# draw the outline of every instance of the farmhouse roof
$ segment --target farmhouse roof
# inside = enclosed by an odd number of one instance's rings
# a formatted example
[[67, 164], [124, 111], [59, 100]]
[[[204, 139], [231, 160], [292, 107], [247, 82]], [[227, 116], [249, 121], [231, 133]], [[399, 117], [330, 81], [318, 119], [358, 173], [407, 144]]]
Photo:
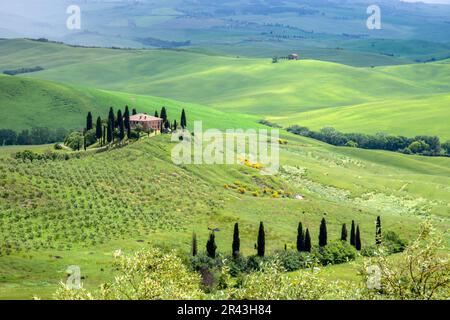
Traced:
[[151, 116], [147, 114], [143, 113], [141, 113], [134, 115], [130, 116], [130, 121], [140, 122], [155, 121], [161, 120], [162, 121], [163, 119], [157, 117]]

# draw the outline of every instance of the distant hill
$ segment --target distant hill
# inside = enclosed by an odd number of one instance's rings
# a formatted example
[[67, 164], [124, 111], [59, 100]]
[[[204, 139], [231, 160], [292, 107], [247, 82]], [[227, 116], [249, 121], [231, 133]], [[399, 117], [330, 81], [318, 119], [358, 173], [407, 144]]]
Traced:
[[[340, 64], [309, 60], [291, 62], [283, 60], [275, 64], [269, 59], [227, 57], [174, 50], [124, 50], [75, 48], [59, 44], [22, 40], [0, 41], [0, 71], [38, 65], [44, 67], [44, 71], [23, 75], [27, 77], [46, 79], [76, 86], [163, 97], [206, 105], [221, 111], [250, 114], [259, 119], [270, 118], [284, 125], [295, 124], [310, 124], [314, 127], [333, 126], [350, 131], [360, 130], [371, 133], [382, 131], [399, 134], [437, 134], [444, 138], [450, 137], [450, 128], [441, 123], [447, 119], [450, 111], [444, 97], [450, 90], [450, 64], [445, 60], [441, 62], [370, 68], [356, 68]], [[102, 97], [91, 103], [89, 99], [84, 103], [96, 106], [100, 104], [104, 107], [115, 102]], [[129, 94], [120, 102], [131, 104]], [[373, 117], [373, 109], [379, 109], [379, 117]], [[76, 96], [79, 100], [87, 94], [82, 92]], [[404, 117], [404, 110], [410, 110], [408, 117]], [[415, 118], [415, 126], [411, 124], [410, 118]]]

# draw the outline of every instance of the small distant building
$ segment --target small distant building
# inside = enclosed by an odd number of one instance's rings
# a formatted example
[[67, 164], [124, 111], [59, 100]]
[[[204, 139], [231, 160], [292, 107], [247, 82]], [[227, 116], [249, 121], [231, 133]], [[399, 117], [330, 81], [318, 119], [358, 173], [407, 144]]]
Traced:
[[155, 131], [159, 131], [163, 122], [163, 119], [157, 117], [151, 116], [145, 113], [141, 113], [134, 115], [130, 116], [130, 124], [132, 129], [135, 129], [138, 125], [142, 126], [143, 130], [147, 130], [151, 129]]
[[295, 54], [291, 54], [288, 56], [288, 60], [299, 60], [300, 58], [300, 56], [298, 54], [294, 53]]

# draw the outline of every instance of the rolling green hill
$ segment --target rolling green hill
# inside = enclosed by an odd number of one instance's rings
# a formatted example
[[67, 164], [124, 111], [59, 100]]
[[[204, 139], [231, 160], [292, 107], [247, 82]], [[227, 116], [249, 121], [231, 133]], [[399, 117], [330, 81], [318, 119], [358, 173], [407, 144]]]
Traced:
[[[265, 221], [267, 252], [295, 247], [297, 223], [301, 220], [311, 231], [313, 244], [317, 243], [319, 223], [322, 217], [327, 218], [329, 239], [337, 239], [342, 225], [355, 220], [361, 227], [363, 247], [374, 244], [375, 218], [381, 215], [384, 231], [391, 230], [410, 240], [423, 219], [430, 218], [440, 231], [448, 230], [450, 215], [450, 158], [409, 156], [398, 153], [332, 146], [281, 131], [282, 138], [288, 142], [282, 145], [280, 154], [281, 170], [276, 176], [263, 176], [259, 170], [240, 165], [174, 165], [170, 158], [173, 145], [168, 136], [144, 138], [123, 148], [63, 161], [18, 161], [9, 155], [28, 147], [0, 147], [0, 298], [50, 298], [59, 282], [65, 278], [67, 265], [80, 265], [87, 289], [114, 277], [114, 269], [110, 266], [112, 253], [119, 248], [126, 253], [151, 245], [177, 250], [182, 254], [189, 253], [192, 231], [198, 233], [199, 247], [203, 250], [210, 228], [219, 228], [217, 235], [218, 250], [224, 254], [230, 253], [233, 223], [240, 222], [242, 253], [252, 255], [259, 222]], [[266, 117], [286, 125], [293, 122], [317, 128], [332, 125], [342, 130], [367, 132], [384, 131], [401, 134], [435, 134], [448, 138], [449, 129], [445, 122], [449, 114], [450, 65], [446, 62], [378, 68], [356, 68], [338, 64], [310, 60], [272, 64], [270, 60], [227, 57], [172, 50], [115, 50], [76, 48], [50, 43], [16, 40], [0, 42], [0, 70], [42, 66], [45, 71], [17, 76], [0, 76], [0, 127], [19, 130], [34, 125], [51, 127], [83, 127], [87, 110], [104, 117], [110, 106], [122, 107], [126, 105], [151, 114], [166, 105], [170, 119], [178, 118], [182, 107], [186, 109], [190, 128], [194, 120], [203, 120], [205, 128], [258, 128], [257, 120]], [[328, 267], [331, 279], [352, 279], [355, 265], [344, 264], [337, 275]], [[45, 152], [53, 146], [30, 147], [37, 152]], [[445, 239], [447, 249], [450, 239], [447, 232]], [[303, 201], [294, 196], [303, 195]]]
[[450, 139], [450, 129], [448, 123], [448, 117], [450, 113], [450, 94], [439, 94], [408, 99], [387, 100], [354, 105], [323, 109], [277, 117], [269, 117], [269, 120], [287, 127], [293, 124], [300, 124], [314, 130], [318, 130], [325, 127], [333, 127], [338, 130], [344, 132], [350, 132], [374, 134], [380, 132], [385, 132], [396, 135], [405, 135], [409, 137], [413, 137], [419, 135], [435, 135], [441, 137], [444, 141]]
[[35, 126], [39, 127], [75, 129], [79, 129], [85, 127], [85, 117], [90, 110], [94, 116], [106, 117], [110, 106], [123, 109], [126, 104], [131, 108], [135, 108], [140, 112], [152, 114], [157, 110], [159, 112], [162, 106], [167, 107], [170, 120], [179, 120], [182, 108], [186, 109], [188, 116], [188, 123], [191, 124], [196, 120], [208, 119], [204, 123], [204, 128], [237, 128], [255, 126], [258, 118], [244, 115], [235, 116], [197, 104], [185, 103], [163, 98], [91, 89], [61, 84], [49, 81], [0, 75], [0, 109], [2, 113], [0, 120], [0, 127], [14, 130], [29, 129]]
[[[44, 298], [50, 298], [57, 285], [64, 277], [67, 265], [80, 265], [86, 288], [91, 288], [114, 277], [114, 270], [110, 266], [112, 253], [119, 248], [128, 253], [151, 244], [179, 250], [180, 254], [188, 254], [193, 230], [198, 234], [200, 251], [204, 248], [210, 227], [221, 228], [216, 237], [219, 253], [228, 254], [231, 246], [233, 224], [239, 221], [241, 232], [241, 249], [246, 256], [252, 254], [259, 221], [265, 221], [267, 251], [272, 252], [285, 247], [294, 248], [298, 221], [310, 228], [314, 245], [317, 240], [320, 218], [325, 217], [328, 223], [329, 240], [338, 238], [341, 225], [356, 220], [361, 227], [363, 246], [370, 246], [374, 241], [374, 223], [376, 216], [381, 215], [384, 230], [393, 230], [408, 240], [416, 233], [420, 221], [429, 216], [441, 231], [449, 226], [450, 172], [449, 159], [409, 156], [394, 153], [334, 147], [305, 138], [284, 134], [289, 143], [281, 148], [281, 172], [275, 176], [262, 176], [258, 170], [244, 166], [174, 165], [169, 157], [173, 145], [166, 136], [144, 139], [125, 148], [66, 161], [22, 163], [7, 157], [0, 159], [1, 174], [0, 179], [0, 298], [30, 298], [35, 295]], [[304, 195], [304, 200], [270, 196], [274, 190]], [[349, 279], [349, 275], [343, 271], [330, 277], [334, 279]], [[237, 185], [245, 189], [244, 195], [237, 191]], [[351, 271], [354, 266], [348, 265], [340, 267]], [[267, 194], [263, 192], [264, 187], [272, 191]]]
[[[385, 132], [411, 135], [414, 131], [423, 134], [437, 134], [444, 139], [450, 136], [449, 128], [441, 123], [448, 117], [449, 107], [442, 96], [450, 91], [450, 64], [444, 62], [371, 68], [357, 68], [339, 64], [319, 61], [307, 60], [292, 62], [284, 61], [274, 64], [268, 59], [227, 57], [172, 50], [121, 50], [74, 48], [57, 44], [23, 40], [0, 41], [0, 70], [13, 69], [40, 65], [46, 70], [22, 76], [51, 80], [74, 85], [137, 94], [159, 96], [206, 105], [221, 111], [250, 114], [260, 118], [270, 117], [280, 119], [282, 123], [303, 124], [303, 120], [315, 127], [333, 126], [350, 131], [363, 127], [364, 132]], [[373, 112], [367, 112], [369, 108], [394, 111], [378, 119]], [[416, 120], [412, 122], [401, 113], [408, 109], [412, 112], [408, 115]], [[351, 118], [359, 119], [353, 125]]]

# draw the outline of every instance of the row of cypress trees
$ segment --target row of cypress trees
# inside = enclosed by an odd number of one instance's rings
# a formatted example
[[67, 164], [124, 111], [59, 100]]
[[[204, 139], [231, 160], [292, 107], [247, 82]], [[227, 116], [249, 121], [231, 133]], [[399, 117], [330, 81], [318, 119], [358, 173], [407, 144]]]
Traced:
[[[311, 252], [312, 246], [310, 233], [308, 227], [304, 232], [302, 223], [300, 222], [298, 226], [296, 246], [298, 252]], [[360, 229], [359, 225], [356, 225], [354, 220], [352, 220], [350, 235], [350, 244], [356, 248], [359, 252], [361, 249], [361, 242]], [[255, 247], [258, 256], [264, 257], [265, 253], [265, 232], [263, 222], [260, 222], [257, 240]], [[234, 258], [238, 258], [240, 251], [240, 244], [239, 227], [238, 223], [235, 223], [234, 228], [232, 246], [232, 253]], [[319, 230], [319, 247], [325, 247], [328, 242], [327, 227], [325, 218], [322, 218]], [[206, 251], [208, 256], [212, 258], [216, 257], [217, 246], [215, 242], [215, 234], [213, 230], [210, 235], [206, 245]], [[376, 223], [376, 230], [375, 243], [380, 246], [382, 237], [381, 228], [381, 219], [378, 215]], [[340, 241], [348, 241], [348, 234], [345, 222], [342, 226]], [[196, 235], [194, 232], [192, 243], [192, 255], [195, 256], [198, 254], [197, 241]]]
[[155, 111], [155, 112], [154, 116], [163, 119], [160, 131], [162, 132], [167, 131], [170, 129], [174, 131], [178, 129], [178, 125], [180, 125], [183, 130], [187, 127], [187, 122], [185, 109], [182, 109], [181, 117], [180, 119], [180, 123], [178, 123], [175, 119], [171, 124], [171, 122], [168, 118], [168, 116], [167, 111], [165, 107], [162, 107], [161, 111], [158, 115], [158, 111]]
[[[123, 112], [119, 109], [116, 116], [112, 107], [111, 107], [108, 114], [107, 120], [103, 122], [100, 116], [97, 118], [95, 132], [97, 140], [101, 139], [103, 144], [114, 142], [114, 132], [117, 128], [119, 131], [118, 135], [121, 142], [126, 136], [130, 139], [131, 135], [130, 114], [128, 105]], [[162, 107], [161, 112], [159, 117], [157, 110], [154, 115], [163, 119], [161, 130], [162, 133], [166, 129], [177, 130], [178, 124], [176, 120], [171, 124], [167, 116], [167, 111], [165, 107]], [[86, 126], [85, 130], [89, 131], [94, 129], [92, 112], [88, 112], [86, 120]], [[187, 126], [186, 113], [183, 108], [181, 115], [180, 125], [184, 130]], [[136, 115], [137, 113], [136, 109], [132, 109], [132, 115]]]

